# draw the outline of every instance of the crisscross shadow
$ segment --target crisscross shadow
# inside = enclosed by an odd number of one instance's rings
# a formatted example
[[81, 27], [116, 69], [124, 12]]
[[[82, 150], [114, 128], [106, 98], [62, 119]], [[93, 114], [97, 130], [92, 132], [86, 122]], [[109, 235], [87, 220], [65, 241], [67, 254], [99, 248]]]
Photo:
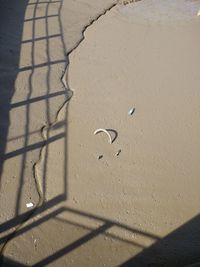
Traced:
[[[40, 182], [36, 181], [36, 188], [39, 182], [42, 184], [42, 188], [37, 188], [40, 199], [40, 204], [45, 200], [47, 177], [48, 148], [49, 144], [58, 140], [62, 139], [64, 143], [63, 162], [63, 177], [60, 177], [64, 182], [63, 192], [54, 199], [49, 202], [45, 207], [53, 206], [67, 198], [67, 182], [66, 178], [67, 160], [67, 110], [64, 116], [62, 125], [57, 126], [63, 129], [59, 133], [50, 137], [49, 132], [52, 124], [55, 120], [57, 111], [65, 101], [69, 99], [69, 94], [67, 90], [61, 82], [61, 77], [57, 78], [57, 83], [60, 88], [55, 87], [53, 76], [56, 68], [60, 68], [65, 69], [68, 63], [67, 52], [64, 41], [61, 20], [61, 12], [63, 1], [54, 1], [50, 0], [44, 1], [34, 0], [17, 2], [9, 1], [4, 1], [0, 2], [1, 21], [0, 26], [0, 37], [2, 41], [0, 44], [0, 51], [1, 72], [0, 81], [1, 88], [0, 95], [0, 157], [0, 173], [1, 177], [0, 184], [4, 186], [6, 183], [9, 166], [9, 160], [16, 159], [22, 163], [14, 166], [13, 173], [19, 172], [17, 175], [18, 183], [15, 203], [15, 214], [13, 218], [5, 222], [1, 223], [1, 233], [8, 229], [9, 233], [4, 235], [1, 246], [7, 242], [13, 235], [19, 226], [31, 216], [38, 208], [25, 212], [21, 211], [22, 203], [28, 182], [26, 181], [37, 179], [35, 172], [35, 165], [29, 163], [32, 157], [34, 150], [38, 152], [43, 150], [43, 157], [41, 163], [42, 172], [40, 175]], [[10, 137], [9, 131], [12, 127], [11, 119], [18, 113], [23, 115], [17, 118], [22, 125], [24, 125], [24, 129], [17, 129], [16, 133], [23, 131], [23, 133]], [[16, 82], [21, 77], [25, 77], [26, 80], [25, 89], [20, 96], [20, 91], [17, 87]], [[35, 129], [33, 117], [38, 115], [45, 120], [45, 127], [41, 124], [36, 123], [37, 130]], [[29, 48], [29, 60], [23, 61], [23, 50]], [[52, 50], [58, 44], [60, 53], [56, 58]], [[8, 149], [14, 147], [13, 143], [17, 142], [19, 139], [21, 146], [16, 149]], [[44, 140], [41, 140], [41, 130], [42, 126], [46, 130]], [[43, 49], [45, 56], [40, 64], [40, 49]], [[43, 105], [39, 112], [43, 114], [36, 114], [37, 110], [32, 106]], [[26, 24], [31, 32], [31, 36], [26, 37]], [[52, 22], [54, 26], [56, 33], [52, 33]], [[57, 107], [54, 108], [56, 99], [59, 99]], [[36, 83], [38, 76], [43, 82]], [[42, 90], [37, 88], [37, 84], [42, 85]], [[40, 136], [40, 140], [34, 137], [36, 134]], [[25, 18], [27, 10], [29, 11], [28, 18]], [[15, 97], [18, 89], [19, 91], [19, 96]], [[41, 11], [43, 15], [38, 15]], [[44, 29], [43, 33], [40, 28]], [[27, 177], [31, 174], [31, 178]], [[1, 185], [0, 189], [3, 190]]]

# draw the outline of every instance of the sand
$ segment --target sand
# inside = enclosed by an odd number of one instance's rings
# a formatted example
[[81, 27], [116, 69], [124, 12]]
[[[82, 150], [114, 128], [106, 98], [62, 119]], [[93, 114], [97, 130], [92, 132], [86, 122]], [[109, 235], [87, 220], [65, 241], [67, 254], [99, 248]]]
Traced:
[[[200, 148], [199, 139], [200, 130], [199, 123], [199, 66], [200, 62], [199, 43], [199, 19], [197, 15], [200, 5], [200, 1], [179, 0], [171, 1], [142, 0], [136, 3], [114, 6], [88, 27], [84, 33], [84, 40], [77, 46], [72, 42], [71, 48], [76, 47], [69, 56], [70, 63], [64, 78], [69, 91], [66, 97], [73, 95], [69, 101], [56, 113], [64, 100], [52, 99], [51, 106], [44, 119], [44, 110], [37, 105], [34, 112], [37, 116], [38, 124], [42, 121], [44, 126], [42, 134], [46, 144], [35, 156], [31, 150], [30, 159], [37, 163], [34, 168], [35, 177], [27, 181], [30, 191], [24, 185], [25, 196], [32, 196], [30, 192], [37, 192], [36, 197], [30, 198], [34, 203], [45, 201], [32, 216], [17, 232], [15, 236], [4, 248], [4, 260], [17, 262], [27, 266], [184, 266], [199, 260], [199, 200], [199, 178], [200, 168], [198, 160]], [[57, 66], [51, 70], [52, 80], [46, 75], [47, 90], [51, 84], [60, 81], [65, 64]], [[113, 129], [119, 134], [111, 146], [105, 134], [92, 135], [97, 128]], [[53, 61], [63, 60], [62, 47], [55, 43], [52, 49]], [[16, 158], [3, 172], [5, 179], [14, 171], [10, 166], [15, 166]], [[12, 209], [16, 212], [16, 208], [11, 201], [5, 200], [5, 214]], [[25, 203], [20, 205], [20, 214], [25, 213], [27, 197], [19, 196]], [[42, 64], [42, 45], [37, 54], [37, 64]], [[21, 68], [26, 68], [29, 53], [25, 51], [25, 58]], [[104, 7], [96, 5], [94, 8], [96, 17]], [[62, 20], [64, 37], [67, 27], [64, 14]], [[25, 78], [20, 73], [17, 78], [21, 87]], [[80, 37], [80, 30], [87, 25], [86, 18], [77, 31]], [[136, 109], [131, 116], [127, 114], [131, 108]], [[13, 113], [21, 118], [25, 112], [21, 109], [21, 114]], [[22, 125], [11, 129], [24, 129], [22, 118]], [[36, 84], [36, 88], [40, 94], [42, 89]], [[12, 118], [14, 122], [19, 123], [16, 116]], [[12, 194], [16, 185], [11, 185]], [[40, 70], [36, 82], [42, 74]], [[85, 0], [83, 6], [89, 7]], [[40, 158], [38, 162], [38, 154], [41, 150]], [[72, 25], [71, 33], [75, 31]], [[46, 108], [51, 104], [46, 102]], [[4, 193], [9, 189], [4, 187]], [[65, 9], [63, 4], [62, 15]], [[115, 156], [120, 149], [120, 154]]]
[[[36, 207], [43, 201], [44, 197], [41, 192], [42, 190], [38, 180], [35, 166], [40, 159], [41, 150], [45, 143], [46, 138], [43, 133], [43, 129], [52, 124], [56, 119], [58, 111], [63, 105], [65, 101], [71, 97], [72, 93], [66, 89], [61, 79], [68, 63], [68, 53], [74, 49], [82, 38], [82, 32], [86, 26], [113, 4], [115, 1], [107, 0], [102, 4], [97, 1], [90, 2], [90, 1], [47, 1], [34, 0], [26, 1], [0, 1], [0, 15], [1, 19], [0, 30], [0, 36], [1, 40], [0, 45], [0, 109], [0, 150], [1, 154], [0, 167], [0, 211], [0, 222], [1, 226], [0, 237], [0, 247], [3, 248], [10, 237], [9, 234], [14, 232], [20, 225], [25, 220], [31, 215], [32, 211], [26, 208], [26, 204], [30, 202]], [[64, 133], [56, 138], [64, 138]], [[41, 179], [45, 180], [45, 173]], [[48, 141], [53, 143], [54, 139]]]

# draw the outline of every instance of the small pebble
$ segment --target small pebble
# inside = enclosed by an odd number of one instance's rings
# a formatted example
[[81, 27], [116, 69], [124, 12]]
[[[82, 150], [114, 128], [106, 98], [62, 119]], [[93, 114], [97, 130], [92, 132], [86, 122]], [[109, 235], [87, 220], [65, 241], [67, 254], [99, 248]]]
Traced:
[[121, 149], [119, 149], [115, 155], [115, 156], [119, 156], [120, 152], [121, 154]]
[[134, 113], [135, 109], [136, 108], [131, 108], [128, 113], [128, 115], [132, 115]]
[[99, 160], [103, 158], [103, 155], [99, 155], [98, 157], [98, 161]]

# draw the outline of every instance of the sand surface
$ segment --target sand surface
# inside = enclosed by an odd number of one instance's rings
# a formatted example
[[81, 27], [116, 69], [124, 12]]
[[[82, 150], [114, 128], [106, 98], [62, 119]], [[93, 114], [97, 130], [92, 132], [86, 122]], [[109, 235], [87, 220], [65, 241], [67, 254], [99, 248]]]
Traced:
[[[200, 130], [199, 124], [200, 112], [199, 70], [200, 60], [199, 44], [200, 40], [199, 30], [200, 22], [197, 14], [200, 7], [200, 1], [179, 0], [171, 1], [142, 0], [125, 6], [121, 5], [114, 6], [90, 25], [84, 33], [84, 39], [70, 55], [69, 60], [70, 64], [65, 76], [66, 85], [71, 89], [65, 97], [73, 95], [69, 103], [64, 105], [56, 115], [64, 100], [64, 96], [40, 104], [45, 107], [25, 108], [18, 112], [11, 109], [9, 133], [11, 138], [21, 131], [34, 131], [44, 126], [42, 134], [46, 142], [42, 149], [38, 146], [27, 154], [17, 155], [20, 163], [24, 161], [28, 174], [21, 174], [12, 182], [6, 182], [15, 169], [19, 171], [16, 157], [9, 157], [4, 164], [2, 183], [3, 192], [11, 191], [11, 195], [1, 193], [4, 213], [1, 217], [5, 230], [11, 230], [4, 221], [15, 217], [22, 219], [30, 196], [32, 202], [37, 203], [42, 199], [44, 203], [16, 233], [15, 237], [6, 245], [3, 251], [6, 260], [17, 262], [27, 266], [184, 266], [199, 260], [199, 232], [200, 220], [199, 216]], [[19, 73], [15, 82], [16, 91], [12, 99], [15, 104], [23, 94], [27, 95], [27, 79], [29, 85], [28, 100], [42, 95], [42, 89], [38, 85], [46, 84], [43, 94], [61, 92], [52, 89], [62, 88], [66, 90], [60, 80], [66, 65], [66, 50], [62, 46], [66, 39], [72, 36], [68, 46], [70, 52], [80, 39], [81, 30], [93, 18], [108, 8], [112, 1], [107, 1], [107, 5], [97, 4], [91, 7], [87, 1], [80, 1], [86, 11], [83, 19], [76, 23], [71, 18], [71, 32], [67, 30], [68, 25], [65, 10], [72, 14], [73, 1], [67, 6], [64, 0], [61, 16], [63, 40], [59, 47], [60, 40], [43, 48], [52, 52], [46, 53], [47, 58], [54, 61], [46, 69], [34, 68], [34, 73], [27, 68], [30, 58], [29, 47], [21, 48], [20, 67], [25, 70]], [[97, 128], [114, 129], [118, 134], [116, 140], [110, 145], [105, 134], [92, 135]], [[41, 142], [41, 134], [30, 134], [23, 140], [16, 139], [18, 145], [26, 148], [35, 142]], [[35, 65], [44, 64], [42, 42], [38, 47]], [[8, 154], [17, 146], [13, 141], [5, 147]], [[31, 163], [27, 164], [28, 159], [35, 163], [35, 177], [32, 177]], [[56, 25], [52, 23], [50, 29], [57, 35]], [[17, 226], [20, 221], [15, 219], [10, 222]], [[134, 112], [130, 117], [127, 112], [134, 107]], [[31, 118], [31, 123], [27, 126], [27, 118]], [[28, 36], [30, 28], [24, 31]], [[25, 185], [19, 187], [19, 182]], [[80, 19], [82, 13], [79, 8]], [[120, 149], [120, 154], [115, 156]]]
[[[102, 3], [84, 0], [76, 1], [49, 1], [33, 0], [7, 1], [1, 0], [0, 5], [0, 15], [1, 19], [0, 28], [0, 132], [0, 210], [0, 248], [2, 249], [10, 237], [9, 234], [16, 230], [24, 220], [30, 216], [32, 211], [26, 208], [26, 204], [31, 202], [35, 208], [45, 197], [42, 193], [43, 189], [38, 180], [35, 165], [41, 157], [41, 150], [45, 143], [44, 129], [55, 121], [59, 110], [72, 93], [66, 90], [61, 80], [68, 63], [68, 53], [75, 48], [82, 38], [82, 32], [86, 26], [113, 4], [113, 0], [107, 0]], [[47, 141], [52, 142], [58, 139], [65, 139], [66, 128], [63, 133]], [[42, 174], [41, 180], [46, 180], [46, 174]], [[50, 206], [55, 205], [54, 201]]]

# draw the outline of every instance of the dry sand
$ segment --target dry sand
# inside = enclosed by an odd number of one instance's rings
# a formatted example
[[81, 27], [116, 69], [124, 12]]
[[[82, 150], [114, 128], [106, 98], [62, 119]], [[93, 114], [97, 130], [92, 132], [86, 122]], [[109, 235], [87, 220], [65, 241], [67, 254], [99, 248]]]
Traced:
[[[0, 0], [0, 89], [0, 157], [0, 227], [0, 245], [1, 251], [10, 236], [30, 214], [25, 204], [32, 202], [35, 208], [43, 199], [35, 168], [35, 163], [39, 160], [41, 148], [45, 145], [43, 133], [43, 128], [55, 121], [58, 111], [66, 100], [71, 96], [71, 92], [67, 91], [61, 80], [68, 63], [67, 54], [76, 47], [82, 38], [82, 30], [115, 2], [111, 0], [107, 0], [102, 3], [84, 0], [74, 1], [53, 1], [29, 0], [12, 1]], [[65, 139], [66, 128], [62, 134], [56, 137]], [[47, 141], [52, 143], [56, 139], [51, 139]], [[44, 173], [41, 179], [46, 179]], [[57, 198], [59, 202], [64, 198]], [[50, 207], [56, 204], [51, 202]]]
[[[70, 55], [70, 64], [65, 76], [66, 81], [73, 94], [69, 105], [64, 105], [52, 126], [41, 131], [47, 141], [46, 145], [42, 150], [40, 160], [35, 166], [37, 184], [37, 188], [45, 202], [37, 211], [17, 232], [15, 237], [8, 243], [3, 252], [7, 259], [29, 266], [126, 266], [183, 266], [199, 260], [200, 232], [199, 204], [200, 200], [199, 183], [200, 129], [199, 125], [200, 111], [199, 71], [200, 59], [199, 45], [200, 39], [199, 31], [200, 19], [197, 15], [200, 5], [200, 1], [179, 0], [173, 1], [143, 0], [126, 6], [120, 5], [114, 7], [87, 28], [84, 39]], [[110, 145], [105, 134], [92, 135], [96, 128], [108, 128], [116, 130], [118, 135], [114, 143]], [[50, 84], [61, 77], [64, 66], [52, 71], [52, 79]], [[54, 121], [55, 111], [62, 102], [52, 99], [52, 118], [48, 123]], [[60, 55], [62, 49], [55, 43], [53, 55]], [[63, 15], [63, 31], [65, 36], [67, 25]], [[136, 109], [130, 117], [128, 112], [132, 108]], [[44, 114], [42, 109], [37, 107], [38, 113]], [[5, 211], [14, 204], [9, 203]], [[40, 53], [36, 58], [41, 61]], [[121, 149], [119, 156], [114, 155]], [[41, 123], [39, 115], [37, 120]]]

